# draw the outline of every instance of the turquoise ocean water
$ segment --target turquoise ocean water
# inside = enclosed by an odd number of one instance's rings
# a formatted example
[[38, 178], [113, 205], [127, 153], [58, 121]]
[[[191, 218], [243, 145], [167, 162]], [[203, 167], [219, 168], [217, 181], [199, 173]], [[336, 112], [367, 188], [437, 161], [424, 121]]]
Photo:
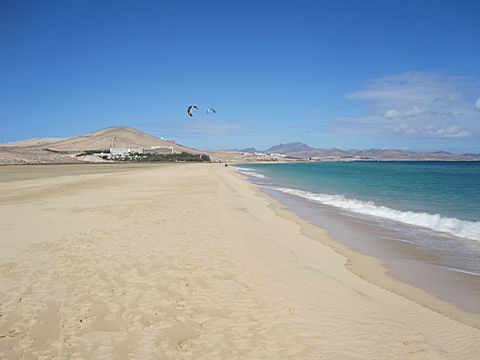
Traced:
[[407, 224], [422, 227], [467, 239], [480, 240], [480, 162], [324, 162], [268, 164], [249, 164], [239, 170], [254, 177], [269, 179], [270, 185], [280, 191], [360, 214], [397, 221]]
[[397, 240], [408, 242], [434, 251], [440, 255], [445, 268], [480, 276], [480, 162], [401, 162], [355, 162], [324, 162], [249, 164], [237, 166], [237, 170], [269, 193], [276, 192], [308, 202], [314, 206], [327, 207], [334, 210], [341, 216], [365, 219], [378, 226], [393, 230], [398, 234]]

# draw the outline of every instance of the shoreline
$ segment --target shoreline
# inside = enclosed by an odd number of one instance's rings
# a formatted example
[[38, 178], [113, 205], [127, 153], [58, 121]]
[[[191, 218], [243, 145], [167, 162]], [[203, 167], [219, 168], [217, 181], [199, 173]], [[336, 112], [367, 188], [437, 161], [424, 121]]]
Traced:
[[[351, 242], [344, 241], [345, 234], [335, 236], [322, 225], [316, 224], [312, 217], [307, 216], [305, 211], [299, 211], [293, 208], [292, 204], [286, 203], [284, 198], [293, 198], [294, 203], [308, 203], [303, 199], [297, 199], [292, 196], [262, 189], [246, 175], [237, 174], [253, 186], [263, 196], [271, 203], [271, 208], [280, 216], [296, 222], [301, 227], [304, 234], [325, 244], [347, 259], [345, 267], [354, 274], [371, 283], [415, 302], [429, 309], [473, 327], [480, 329], [480, 315], [478, 311], [473, 312], [458, 306], [454, 301], [445, 300], [445, 289], [439, 289], [441, 294], [435, 294], [425, 282], [413, 281], [415, 274], [406, 275], [405, 267], [396, 267], [384, 257], [366, 253], [364, 246], [354, 249]], [[399, 242], [395, 244], [386, 244], [391, 247], [403, 247], [403, 251], [411, 252], [411, 255], [436, 256], [427, 249], [420, 248], [416, 245]], [[377, 231], [381, 230], [377, 226], [361, 222], [360, 225], [366, 225], [373, 228]], [[427, 267], [420, 264], [418, 270], [425, 271]], [[327, 237], [317, 235], [323, 232], [327, 232]], [[477, 284], [479, 281], [478, 276], [474, 276]], [[327, 211], [336, 212], [334, 208]], [[473, 276], [469, 274], [460, 274], [466, 276]], [[345, 219], [338, 220], [344, 223]], [[311, 207], [317, 207], [316, 203]], [[339, 217], [341, 215], [333, 215]]]
[[402, 230], [385, 228], [370, 219], [353, 217], [341, 213], [336, 208], [321, 204], [311, 203], [303, 199], [269, 190], [263, 189], [271, 196], [286, 205], [288, 209], [307, 221], [328, 231], [335, 240], [355, 251], [379, 260], [383, 263], [387, 274], [395, 279], [426, 291], [433, 296], [456, 306], [463, 310], [473, 314], [480, 315], [480, 303], [475, 299], [480, 299], [480, 278], [479, 274], [451, 267], [437, 250], [427, 248], [406, 240]]
[[[352, 262], [328, 243], [335, 243], [326, 231], [303, 220], [233, 171], [217, 164], [183, 164], [179, 166], [154, 166], [131, 171], [88, 174], [89, 168], [84, 173], [64, 176], [70, 169], [62, 167], [57, 177], [43, 177], [53, 169], [36, 168], [36, 179], [0, 182], [0, 248], [4, 249], [0, 257], [0, 357], [8, 360], [24, 356], [35, 358], [216, 358], [377, 359], [394, 358], [417, 359], [473, 359], [480, 351], [480, 330], [440, 314], [358, 276], [347, 268], [356, 264], [355, 256], [364, 256], [352, 251]], [[362, 259], [362, 270], [380, 265], [372, 260], [365, 267]]]

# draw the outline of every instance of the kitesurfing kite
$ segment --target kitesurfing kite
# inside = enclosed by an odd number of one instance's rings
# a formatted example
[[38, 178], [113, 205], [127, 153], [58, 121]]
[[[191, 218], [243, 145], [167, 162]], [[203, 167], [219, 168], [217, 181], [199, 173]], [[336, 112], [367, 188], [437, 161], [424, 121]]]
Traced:
[[216, 114], [216, 113], [215, 109], [214, 109], [210, 107], [205, 111], [208, 113], [212, 113]]
[[196, 105], [192, 105], [188, 107], [187, 110], [188, 115], [191, 117], [193, 116], [193, 109], [197, 109], [198, 111], [198, 107]]

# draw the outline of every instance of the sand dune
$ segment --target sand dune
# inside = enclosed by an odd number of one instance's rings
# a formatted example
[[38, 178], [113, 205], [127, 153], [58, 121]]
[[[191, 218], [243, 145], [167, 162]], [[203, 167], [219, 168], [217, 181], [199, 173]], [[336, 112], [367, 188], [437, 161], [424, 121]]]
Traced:
[[[296, 218], [279, 216], [279, 207], [229, 169], [216, 164], [143, 167], [134, 171], [97, 174], [79, 174], [30, 180], [14, 174], [0, 185], [0, 359], [37, 358], [103, 359], [116, 358], [228, 359], [232, 358], [355, 359], [475, 359], [480, 353], [480, 330], [451, 319], [359, 278], [344, 268], [346, 259], [318, 241], [306, 236]], [[328, 235], [319, 229], [317, 235], [326, 239]], [[67, 165], [62, 175], [69, 175]]]

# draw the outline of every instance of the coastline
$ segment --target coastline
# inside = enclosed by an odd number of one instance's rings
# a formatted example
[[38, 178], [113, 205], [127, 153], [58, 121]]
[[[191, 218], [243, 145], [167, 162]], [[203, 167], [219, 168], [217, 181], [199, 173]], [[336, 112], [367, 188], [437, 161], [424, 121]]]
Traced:
[[[277, 206], [283, 207], [303, 221], [328, 231], [331, 241], [326, 244], [348, 258], [347, 266], [355, 274], [375, 284], [401, 295], [440, 313], [476, 327], [480, 328], [480, 277], [476, 274], [448, 267], [441, 259], [440, 254], [435, 250], [422, 247], [408, 241], [401, 230], [382, 227], [372, 219], [344, 214], [340, 209], [274, 190], [278, 185], [272, 185], [264, 180], [263, 175], [244, 171], [240, 166], [239, 174], [252, 184], [263, 194], [278, 203]], [[376, 263], [373, 270], [371, 264]]]
[[41, 178], [0, 183], [0, 207], [1, 248], [10, 250], [0, 258], [0, 357], [10, 359], [22, 354], [33, 357], [75, 357], [80, 358], [109, 357], [228, 358], [268, 358], [383, 359], [391, 357], [415, 359], [472, 359], [480, 352], [480, 330], [439, 313], [353, 274], [358, 265], [364, 274], [376, 274], [381, 264], [347, 248], [343, 249], [326, 231], [298, 217], [231, 169], [215, 164], [183, 164], [166, 167], [149, 167], [132, 171]]
[[[261, 195], [266, 197], [271, 203], [271, 208], [280, 216], [296, 222], [301, 227], [302, 231], [306, 236], [320, 241], [347, 259], [345, 265], [348, 270], [363, 279], [384, 289], [404, 297], [441, 314], [466, 324], [480, 329], [480, 313], [468, 311], [458, 306], [452, 301], [448, 301], [428, 290], [429, 287], [412, 280], [413, 275], [419, 277], [418, 273], [405, 276], [405, 268], [393, 269], [391, 263], [386, 264], [385, 258], [381, 256], [372, 256], [363, 251], [362, 247], [355, 249], [344, 241], [343, 235], [337, 236], [332, 235], [328, 230], [316, 224], [310, 219], [300, 214], [276, 196], [263, 191], [257, 188]], [[419, 248], [410, 244], [403, 244], [398, 241], [395, 245], [387, 244], [389, 246], [404, 247], [401, 251], [409, 252], [413, 255], [421, 257], [436, 256], [427, 250]], [[328, 237], [320, 236], [323, 232], [328, 232]], [[425, 271], [426, 267], [419, 266], [418, 270]], [[478, 276], [474, 279], [478, 284]], [[379, 231], [378, 227], [373, 231]]]

